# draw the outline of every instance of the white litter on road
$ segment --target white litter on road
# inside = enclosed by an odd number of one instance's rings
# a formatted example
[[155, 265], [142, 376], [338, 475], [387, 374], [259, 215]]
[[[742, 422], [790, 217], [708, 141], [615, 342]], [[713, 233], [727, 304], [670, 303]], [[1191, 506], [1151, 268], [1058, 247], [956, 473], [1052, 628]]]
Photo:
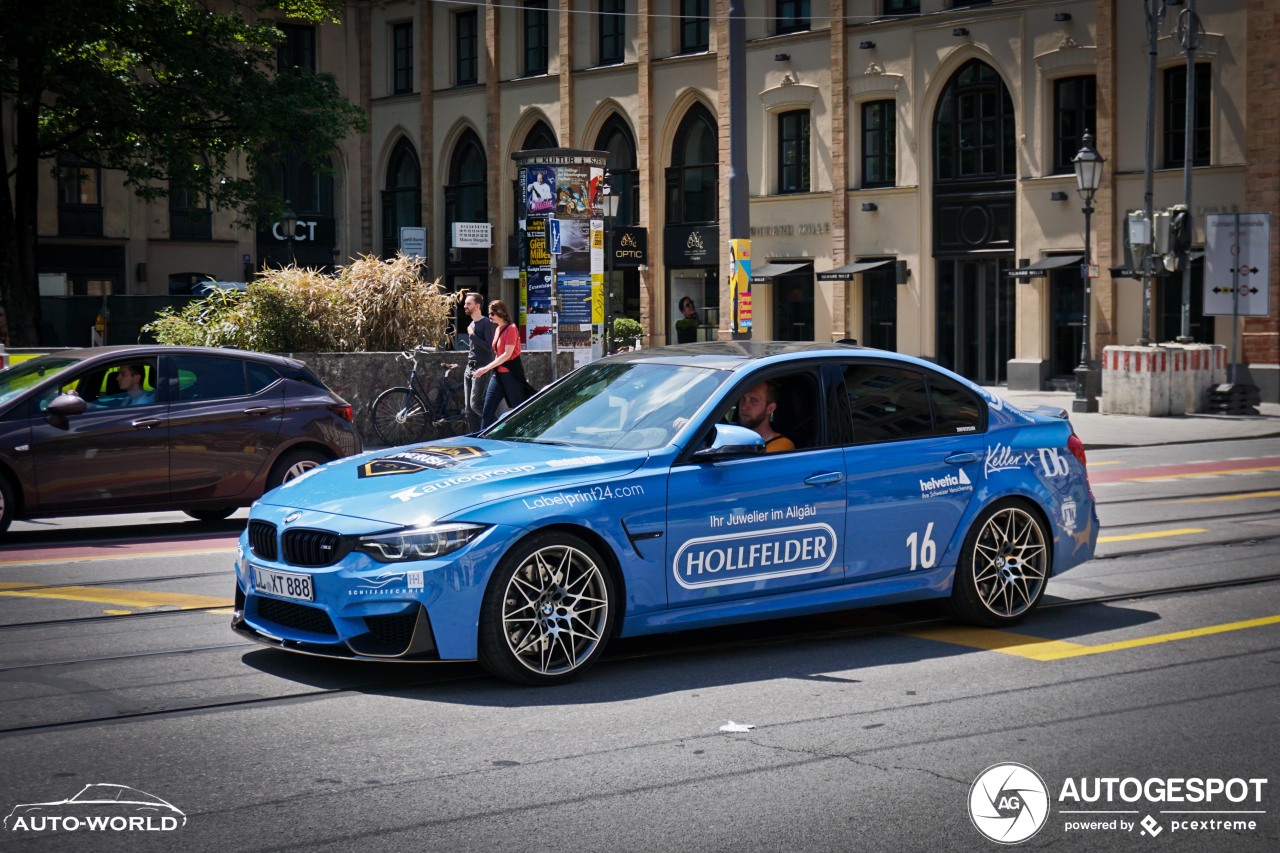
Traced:
[[737, 733], [742, 732], [748, 732], [756, 727], [754, 724], [740, 724], [730, 720], [727, 725], [721, 726], [719, 730], [723, 732]]

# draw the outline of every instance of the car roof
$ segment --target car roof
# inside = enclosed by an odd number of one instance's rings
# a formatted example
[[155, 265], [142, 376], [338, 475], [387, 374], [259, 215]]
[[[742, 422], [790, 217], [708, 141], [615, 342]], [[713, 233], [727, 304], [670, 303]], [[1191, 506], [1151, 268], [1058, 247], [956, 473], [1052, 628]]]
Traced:
[[898, 353], [859, 346], [850, 342], [825, 343], [744, 340], [740, 341], [712, 341], [664, 346], [650, 349], [634, 350], [612, 356], [611, 359], [633, 363], [652, 363], [693, 366], [734, 371], [754, 366], [763, 361], [783, 362], [804, 359], [828, 357], [833, 358], [879, 358], [938, 369], [937, 365]]
[[66, 357], [83, 360], [102, 358], [112, 358], [128, 355], [143, 357], [159, 355], [204, 355], [229, 356], [264, 361], [296, 368], [305, 366], [304, 362], [284, 356], [226, 347], [181, 346], [158, 344], [137, 344], [133, 345], [115, 345], [99, 347], [50, 350], [49, 355]]

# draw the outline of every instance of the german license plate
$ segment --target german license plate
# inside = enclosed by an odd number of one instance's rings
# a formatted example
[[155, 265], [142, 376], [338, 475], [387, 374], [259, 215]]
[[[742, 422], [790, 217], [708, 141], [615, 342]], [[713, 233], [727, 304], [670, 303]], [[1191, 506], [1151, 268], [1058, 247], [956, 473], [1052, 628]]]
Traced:
[[257, 592], [276, 597], [307, 601], [314, 601], [314, 589], [311, 575], [281, 572], [252, 566], [254, 587]]

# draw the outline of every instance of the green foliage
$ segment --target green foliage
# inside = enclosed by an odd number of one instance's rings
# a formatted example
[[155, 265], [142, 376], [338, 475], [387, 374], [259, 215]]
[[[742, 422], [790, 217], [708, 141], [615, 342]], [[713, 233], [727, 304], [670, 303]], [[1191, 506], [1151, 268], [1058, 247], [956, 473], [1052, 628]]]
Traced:
[[449, 349], [452, 345], [454, 308], [463, 295], [448, 293], [437, 283], [421, 280], [422, 261], [402, 255], [388, 261], [365, 255], [332, 275], [293, 266], [268, 271], [245, 291], [220, 290], [177, 311], [168, 308], [143, 329], [163, 344], [225, 346], [265, 352], [312, 352], [401, 351], [423, 343]]
[[0, 138], [13, 141], [10, 160], [0, 151], [0, 241], [0, 257], [16, 259], [0, 265], [0, 305], [7, 307], [17, 345], [34, 345], [39, 312], [34, 229], [40, 170], [55, 166], [60, 155], [69, 155], [117, 172], [138, 196], [152, 201], [178, 191], [239, 214], [238, 223], [247, 226], [270, 221], [284, 202], [261, 177], [286, 151], [323, 171], [338, 142], [366, 125], [361, 109], [341, 98], [334, 77], [299, 68], [276, 72], [276, 49], [284, 37], [276, 22], [321, 23], [335, 21], [345, 6], [340, 0], [263, 0], [210, 4], [197, 0], [0, 0], [0, 95], [6, 102], [0, 113]]
[[634, 339], [643, 335], [643, 327], [639, 321], [626, 317], [615, 317], [613, 322], [612, 335], [615, 340], [619, 340]]

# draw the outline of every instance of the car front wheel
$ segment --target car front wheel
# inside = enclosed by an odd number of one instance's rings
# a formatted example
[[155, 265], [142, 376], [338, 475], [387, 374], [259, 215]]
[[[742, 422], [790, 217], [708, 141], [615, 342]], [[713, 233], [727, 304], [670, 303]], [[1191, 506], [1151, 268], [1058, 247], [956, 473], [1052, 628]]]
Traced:
[[3, 475], [0, 475], [0, 534], [3, 534], [9, 527], [13, 517], [16, 507], [11, 487]]
[[489, 587], [481, 613], [479, 641], [480, 661], [494, 675], [516, 682], [533, 685], [549, 685], [571, 681], [595, 663], [603, 651], [614, 622], [615, 595], [612, 574], [598, 552], [579, 537], [565, 533], [551, 532], [533, 536], [504, 557]]
[[961, 621], [989, 627], [1000, 627], [1015, 624], [1031, 612], [1042, 598], [1051, 569], [1051, 546], [1044, 524], [1037, 515], [1023, 504], [1007, 502], [994, 505], [983, 512], [968, 533], [956, 572], [951, 601], [954, 613]]

